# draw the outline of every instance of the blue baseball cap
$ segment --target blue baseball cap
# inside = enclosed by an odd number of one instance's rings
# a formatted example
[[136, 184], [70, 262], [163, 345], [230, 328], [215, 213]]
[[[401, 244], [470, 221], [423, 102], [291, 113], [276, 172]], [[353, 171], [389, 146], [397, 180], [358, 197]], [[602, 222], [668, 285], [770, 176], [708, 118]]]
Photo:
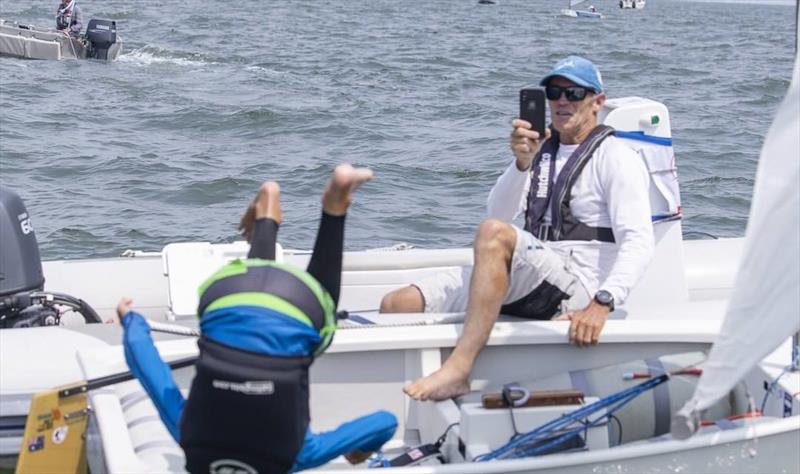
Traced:
[[560, 60], [548, 74], [541, 80], [540, 85], [546, 86], [552, 78], [558, 76], [563, 77], [573, 82], [578, 85], [591, 89], [596, 93], [603, 92], [602, 78], [600, 72], [592, 62], [582, 57], [573, 55]]

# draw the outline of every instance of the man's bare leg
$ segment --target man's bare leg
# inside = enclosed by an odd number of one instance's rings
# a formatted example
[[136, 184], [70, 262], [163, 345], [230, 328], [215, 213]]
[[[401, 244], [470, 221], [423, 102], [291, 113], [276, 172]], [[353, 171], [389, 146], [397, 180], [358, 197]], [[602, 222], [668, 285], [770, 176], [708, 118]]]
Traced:
[[425, 306], [424, 298], [420, 290], [416, 286], [410, 285], [386, 294], [382, 299], [380, 305], [380, 313], [417, 313], [424, 312]]
[[246, 240], [250, 243], [255, 220], [263, 218], [269, 218], [280, 224], [282, 220], [282, 214], [280, 204], [280, 188], [277, 182], [271, 181], [266, 181], [260, 187], [254, 200], [249, 204], [247, 209], [242, 217], [238, 228]]
[[361, 185], [371, 180], [373, 176], [372, 170], [365, 168], [355, 168], [348, 164], [341, 164], [336, 167], [332, 176], [329, 180], [324, 191], [322, 198], [323, 211], [332, 216], [340, 216], [345, 215], [352, 201], [352, 193]]
[[478, 355], [486, 343], [498, 316], [504, 298], [507, 292], [511, 260], [516, 242], [516, 231], [509, 224], [496, 220], [486, 220], [479, 227], [474, 246], [475, 263], [470, 283], [469, 297], [464, 328], [453, 352], [440, 369], [433, 373], [416, 381], [404, 388], [405, 393], [417, 400], [443, 400], [470, 393], [469, 376]]

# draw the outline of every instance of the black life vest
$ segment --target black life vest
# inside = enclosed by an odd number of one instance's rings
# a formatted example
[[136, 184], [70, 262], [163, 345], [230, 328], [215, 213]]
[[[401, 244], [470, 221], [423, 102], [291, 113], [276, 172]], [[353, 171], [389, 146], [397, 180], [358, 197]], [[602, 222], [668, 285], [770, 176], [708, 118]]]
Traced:
[[[546, 241], [574, 240], [587, 241], [594, 240], [615, 243], [612, 228], [589, 226], [579, 221], [572, 213], [569, 205], [571, 198], [572, 188], [581, 172], [603, 140], [614, 133], [614, 128], [604, 125], [598, 125], [571, 155], [557, 177], [555, 173], [555, 160], [559, 144], [559, 134], [553, 128], [551, 138], [545, 141], [533, 161], [530, 174], [531, 182], [525, 214], [525, 229], [541, 240]], [[551, 224], [544, 224], [544, 217], [549, 205], [551, 212]]]
[[180, 423], [180, 444], [186, 456], [186, 469], [192, 474], [218, 472], [286, 473], [290, 471], [303, 445], [310, 418], [309, 409], [308, 370], [313, 357], [280, 357], [254, 353], [223, 345], [203, 337], [198, 342], [200, 353], [189, 396], [182, 412]]
[[56, 17], [57, 29], [62, 30], [66, 29], [72, 26], [75, 22], [73, 13], [74, 7], [67, 9], [59, 9]]
[[[202, 317], [208, 310], [245, 305], [275, 310], [316, 330], [320, 336], [320, 344], [313, 350], [314, 357], [325, 351], [330, 344], [336, 330], [335, 303], [327, 290], [308, 273], [286, 264], [260, 259], [237, 259], [225, 265], [205, 281], [200, 288], [200, 298], [197, 314]], [[264, 299], [259, 296], [266, 293], [275, 298]]]

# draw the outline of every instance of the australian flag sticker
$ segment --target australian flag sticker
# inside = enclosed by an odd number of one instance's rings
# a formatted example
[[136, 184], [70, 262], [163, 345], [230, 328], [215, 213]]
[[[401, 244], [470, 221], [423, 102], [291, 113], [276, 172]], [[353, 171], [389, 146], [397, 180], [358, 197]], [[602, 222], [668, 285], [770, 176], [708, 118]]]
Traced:
[[32, 440], [29, 440], [28, 445], [28, 451], [33, 452], [38, 451], [44, 448], [44, 437], [45, 436], [41, 435]]

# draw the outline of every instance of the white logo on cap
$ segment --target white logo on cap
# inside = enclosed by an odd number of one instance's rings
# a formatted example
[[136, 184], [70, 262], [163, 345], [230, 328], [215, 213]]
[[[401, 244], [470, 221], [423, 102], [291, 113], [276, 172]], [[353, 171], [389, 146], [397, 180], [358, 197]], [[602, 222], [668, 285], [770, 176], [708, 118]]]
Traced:
[[563, 60], [558, 64], [557, 69], [561, 69], [569, 67], [574, 67], [576, 66], [573, 60], [569, 59], [567, 59]]

